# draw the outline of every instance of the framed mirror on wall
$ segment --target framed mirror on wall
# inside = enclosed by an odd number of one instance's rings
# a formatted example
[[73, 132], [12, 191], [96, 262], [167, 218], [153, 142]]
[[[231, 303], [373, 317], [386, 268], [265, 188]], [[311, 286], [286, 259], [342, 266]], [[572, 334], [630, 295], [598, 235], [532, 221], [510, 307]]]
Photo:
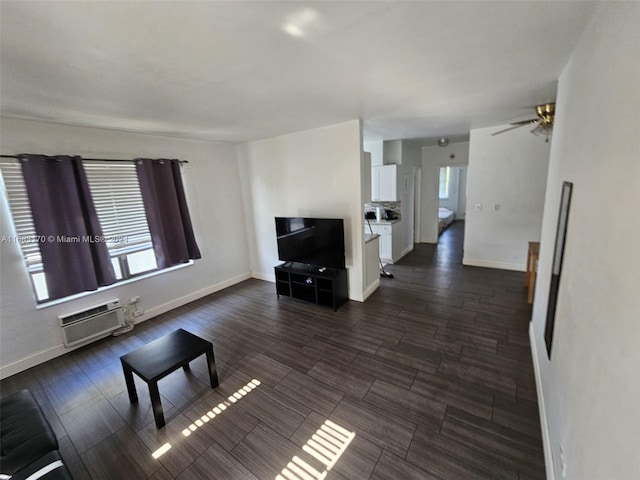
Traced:
[[551, 358], [551, 352], [559, 287], [562, 270], [563, 257], [568, 225], [569, 211], [572, 193], [573, 183], [565, 181], [562, 186], [560, 205], [554, 249], [547, 313], [544, 336], [548, 357]]

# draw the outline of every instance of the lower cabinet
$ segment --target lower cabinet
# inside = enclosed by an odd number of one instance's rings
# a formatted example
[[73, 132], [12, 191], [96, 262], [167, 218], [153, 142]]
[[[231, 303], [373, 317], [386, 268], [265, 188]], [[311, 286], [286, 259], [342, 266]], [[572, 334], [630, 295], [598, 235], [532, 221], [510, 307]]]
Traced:
[[381, 259], [388, 262], [393, 262], [392, 248], [393, 243], [392, 242], [392, 233], [380, 233], [380, 246], [379, 251]]
[[[380, 234], [379, 247], [379, 254], [381, 261], [389, 263], [393, 263], [399, 259], [399, 255], [394, 250], [394, 245], [397, 251], [400, 244], [399, 238], [394, 238], [399, 236], [400, 229], [393, 224], [371, 224], [371, 228], [374, 234]], [[371, 233], [370, 232], [367, 224], [365, 230], [365, 234]]]
[[301, 264], [287, 263], [275, 267], [276, 289], [278, 297], [286, 296], [318, 304], [332, 307], [334, 311], [348, 300], [347, 269], [327, 269], [320, 273], [317, 267]]

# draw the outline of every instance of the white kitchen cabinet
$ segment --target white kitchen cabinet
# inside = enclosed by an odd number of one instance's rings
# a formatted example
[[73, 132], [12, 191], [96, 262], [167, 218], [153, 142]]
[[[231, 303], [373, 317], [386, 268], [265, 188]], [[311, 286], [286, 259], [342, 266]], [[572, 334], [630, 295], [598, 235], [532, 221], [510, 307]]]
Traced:
[[[390, 224], [384, 224], [372, 223], [371, 226], [374, 234], [380, 235], [379, 240], [379, 255], [383, 262], [392, 263], [394, 262], [393, 247], [393, 239], [394, 225]], [[367, 226], [365, 229], [365, 233], [370, 233]]]
[[379, 246], [380, 252], [380, 256], [382, 260], [392, 263], [392, 236], [389, 232], [389, 234], [380, 234]]
[[372, 180], [371, 184], [372, 190], [372, 201], [398, 201], [397, 188], [397, 165], [382, 165], [384, 166], [372, 167]]

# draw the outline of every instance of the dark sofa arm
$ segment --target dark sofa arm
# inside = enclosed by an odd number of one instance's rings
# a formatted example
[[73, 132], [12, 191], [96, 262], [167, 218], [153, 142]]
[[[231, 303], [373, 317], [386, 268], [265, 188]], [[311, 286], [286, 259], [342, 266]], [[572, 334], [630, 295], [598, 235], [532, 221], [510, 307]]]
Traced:
[[[11, 475], [13, 479], [25, 478], [52, 463], [62, 460], [59, 453], [57, 440], [44, 414], [31, 393], [27, 390], [22, 390], [0, 399], [0, 473]], [[60, 468], [52, 469], [50, 473], [39, 478], [47, 479], [62, 478], [60, 479], [72, 478], [63, 464]]]
[[71, 475], [64, 464], [61, 456], [58, 451], [52, 451], [41, 457], [29, 465], [12, 476], [10, 480], [25, 480], [29, 478], [41, 480], [73, 480]]

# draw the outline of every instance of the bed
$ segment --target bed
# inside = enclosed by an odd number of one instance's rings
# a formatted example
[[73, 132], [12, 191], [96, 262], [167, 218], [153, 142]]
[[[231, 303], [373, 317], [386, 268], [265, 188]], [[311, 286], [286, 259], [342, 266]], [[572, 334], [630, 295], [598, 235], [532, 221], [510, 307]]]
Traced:
[[454, 212], [448, 209], [449, 208], [440, 207], [438, 211], [438, 226], [439, 234], [443, 232], [454, 220], [455, 216]]

